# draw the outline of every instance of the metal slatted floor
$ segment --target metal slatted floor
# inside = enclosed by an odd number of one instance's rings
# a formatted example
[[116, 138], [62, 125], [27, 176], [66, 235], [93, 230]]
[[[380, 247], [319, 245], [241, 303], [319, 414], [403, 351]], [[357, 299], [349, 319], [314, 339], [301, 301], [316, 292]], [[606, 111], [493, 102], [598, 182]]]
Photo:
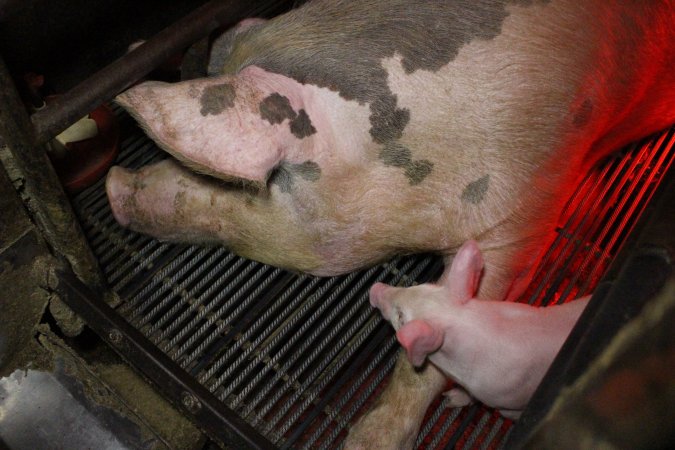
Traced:
[[[110, 284], [122, 300], [115, 310], [221, 401], [255, 427], [257, 431], [281, 448], [338, 448], [350, 423], [372, 404], [394, 366], [398, 348], [392, 330], [368, 304], [368, 288], [377, 281], [406, 286], [435, 279], [443, 268], [439, 258], [425, 255], [396, 259], [371, 269], [334, 278], [315, 278], [291, 273], [237, 257], [222, 248], [166, 244], [121, 228], [112, 218], [102, 180], [74, 198], [74, 204], [91, 245]], [[525, 299], [535, 305], [575, 298], [591, 290], [630, 231], [674, 157], [675, 132], [671, 130], [628, 149], [588, 176], [572, 199], [562, 217], [558, 235], [545, 258]], [[451, 409], [439, 398], [429, 410], [416, 444], [418, 448], [495, 448], [504, 442], [512, 422], [478, 403], [462, 409]], [[134, 169], [166, 157], [139, 129], [123, 142], [117, 164]], [[130, 121], [126, 114], [117, 110], [120, 121]]]

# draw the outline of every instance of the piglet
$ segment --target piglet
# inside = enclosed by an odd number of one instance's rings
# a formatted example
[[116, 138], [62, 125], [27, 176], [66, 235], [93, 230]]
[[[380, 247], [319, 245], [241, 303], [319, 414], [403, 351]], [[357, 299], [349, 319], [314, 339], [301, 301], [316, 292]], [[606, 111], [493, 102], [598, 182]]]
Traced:
[[451, 265], [446, 268], [438, 283], [398, 289], [378, 282], [370, 289], [370, 301], [397, 330], [396, 336], [413, 365], [421, 366], [427, 358], [447, 376], [459, 385], [446, 393], [452, 406], [463, 406], [471, 402], [472, 397], [488, 405], [499, 409], [508, 418], [518, 418], [588, 302], [588, 296], [563, 305], [540, 307], [505, 301], [489, 301], [475, 298], [483, 268], [483, 260], [476, 241], [467, 241], [459, 250]]

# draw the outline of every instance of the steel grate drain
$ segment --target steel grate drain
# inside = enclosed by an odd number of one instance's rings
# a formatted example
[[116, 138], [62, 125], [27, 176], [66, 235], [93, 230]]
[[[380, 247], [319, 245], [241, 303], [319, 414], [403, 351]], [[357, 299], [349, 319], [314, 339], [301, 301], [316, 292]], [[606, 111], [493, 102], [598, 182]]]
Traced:
[[[255, 427], [257, 431], [282, 448], [338, 448], [350, 423], [373, 402], [394, 366], [398, 348], [392, 330], [368, 304], [368, 288], [376, 281], [407, 286], [436, 278], [442, 269], [440, 258], [424, 255], [396, 259], [371, 269], [334, 278], [315, 278], [291, 273], [234, 256], [223, 248], [168, 244], [122, 229], [111, 216], [102, 181], [76, 196], [74, 204], [88, 239], [110, 284], [122, 300], [115, 310], [218, 399]], [[674, 157], [675, 130], [670, 130], [629, 149], [587, 176], [563, 214], [557, 238], [545, 256], [525, 299], [541, 305], [573, 298], [591, 291], [633, 226]], [[416, 444], [417, 448], [497, 448], [504, 441], [512, 422], [480, 404], [452, 410], [439, 398], [429, 410]], [[138, 129], [122, 145], [117, 164], [134, 169], [165, 157], [163, 153]], [[131, 120], [123, 111], [116, 110], [120, 120], [129, 124]]]

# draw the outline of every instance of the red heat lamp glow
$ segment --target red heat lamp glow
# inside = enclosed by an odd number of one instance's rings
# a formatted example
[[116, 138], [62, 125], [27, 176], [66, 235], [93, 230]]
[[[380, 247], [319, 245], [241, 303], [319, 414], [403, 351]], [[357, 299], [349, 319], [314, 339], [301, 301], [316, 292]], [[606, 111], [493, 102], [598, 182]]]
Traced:
[[[631, 146], [603, 161], [586, 176], [565, 206], [558, 222], [557, 235], [536, 269], [532, 280], [520, 301], [540, 306], [567, 302], [591, 293], [637, 222], [675, 158], [675, 126], [663, 132]], [[431, 428], [431, 433], [422, 433], [426, 438], [415, 447], [419, 450], [437, 448], [498, 448], [511, 428], [512, 421], [501, 416], [498, 412], [478, 403], [465, 408], [438, 408], [440, 400], [436, 400], [425, 417], [425, 426]], [[428, 415], [435, 410], [435, 416]], [[457, 429], [465, 429], [460, 434]]]
[[631, 146], [605, 160], [587, 175], [564, 208], [558, 223], [556, 238], [541, 261], [529, 286], [521, 300], [536, 305], [563, 303], [591, 293], [630, 233], [675, 158], [675, 126], [668, 130]]

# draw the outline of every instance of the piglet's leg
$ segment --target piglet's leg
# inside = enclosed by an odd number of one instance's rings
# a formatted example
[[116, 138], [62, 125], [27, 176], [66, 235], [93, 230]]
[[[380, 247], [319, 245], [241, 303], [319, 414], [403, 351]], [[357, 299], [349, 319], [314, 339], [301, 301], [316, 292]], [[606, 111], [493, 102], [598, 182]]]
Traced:
[[472, 403], [473, 399], [467, 391], [461, 387], [457, 386], [442, 394], [448, 399], [448, 406], [453, 408], [466, 406]]
[[310, 272], [320, 265], [319, 260], [313, 253], [311, 232], [296, 222], [291, 212], [269, 194], [246, 191], [236, 187], [229, 187], [221, 181], [195, 174], [173, 160], [169, 159], [133, 172], [119, 167], [113, 167], [106, 178], [106, 189], [113, 214], [119, 223], [134, 230], [150, 234], [162, 240], [198, 243], [223, 243], [229, 248], [240, 255], [278, 266], [291, 267]]
[[445, 388], [447, 382], [445, 377], [434, 365], [426, 364], [422, 369], [415, 369], [409, 361], [404, 352], [401, 352], [389, 383], [373, 408], [362, 417], [351, 429], [344, 446], [347, 450], [364, 449], [412, 449], [425, 414], [430, 404]]

